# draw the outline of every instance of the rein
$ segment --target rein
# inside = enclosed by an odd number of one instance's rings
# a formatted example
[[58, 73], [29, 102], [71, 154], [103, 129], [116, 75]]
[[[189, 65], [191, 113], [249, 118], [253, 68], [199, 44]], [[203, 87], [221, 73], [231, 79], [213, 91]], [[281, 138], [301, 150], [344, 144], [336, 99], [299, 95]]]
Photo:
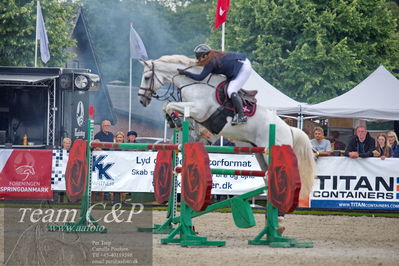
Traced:
[[[209, 83], [211, 78], [213, 74], [210, 75], [206, 83], [201, 82], [197, 81], [184, 85], [180, 87], [176, 86], [174, 80], [177, 77], [182, 75], [178, 74], [173, 75], [171, 84], [163, 95], [158, 95], [154, 87], [156, 79], [161, 85], [161, 87], [165, 85], [159, 78], [156, 74], [155, 70], [155, 66], [154, 62], [150, 62], [152, 63], [151, 69], [144, 72], [143, 74], [147, 72], [151, 71], [150, 84], [149, 88], [140, 87], [140, 89], [144, 91], [144, 93], [138, 93], [138, 95], [143, 97], [150, 101], [152, 97], [160, 101], [166, 101], [172, 99], [176, 101], [182, 102], [181, 91], [185, 88], [194, 85], [201, 84], [205, 84], [213, 88], [217, 88]], [[175, 88], [177, 88], [177, 98], [174, 96]], [[191, 65], [183, 70], [187, 70], [193, 67]]]

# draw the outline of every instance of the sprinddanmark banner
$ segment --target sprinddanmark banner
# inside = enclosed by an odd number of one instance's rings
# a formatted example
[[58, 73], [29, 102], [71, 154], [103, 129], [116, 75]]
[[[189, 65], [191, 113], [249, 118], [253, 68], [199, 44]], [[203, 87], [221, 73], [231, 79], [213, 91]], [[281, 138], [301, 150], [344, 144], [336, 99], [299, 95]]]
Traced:
[[0, 151], [0, 199], [12, 199], [35, 200], [50, 200], [54, 197], [51, 188], [52, 150], [11, 150], [5, 149]]

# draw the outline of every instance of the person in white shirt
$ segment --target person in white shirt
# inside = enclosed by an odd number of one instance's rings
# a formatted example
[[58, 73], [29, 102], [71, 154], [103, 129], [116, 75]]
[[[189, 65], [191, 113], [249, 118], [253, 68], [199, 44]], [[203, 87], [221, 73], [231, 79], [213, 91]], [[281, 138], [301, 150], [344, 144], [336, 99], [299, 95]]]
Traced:
[[331, 145], [330, 141], [324, 138], [324, 130], [320, 127], [316, 127], [313, 129], [313, 133], [314, 139], [311, 139], [311, 143], [316, 156], [330, 156], [331, 154]]

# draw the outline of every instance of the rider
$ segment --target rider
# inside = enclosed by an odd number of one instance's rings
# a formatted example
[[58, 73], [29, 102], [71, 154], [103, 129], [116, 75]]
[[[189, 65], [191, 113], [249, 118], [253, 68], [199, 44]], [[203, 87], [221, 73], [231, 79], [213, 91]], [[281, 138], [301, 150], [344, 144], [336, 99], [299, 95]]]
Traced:
[[178, 73], [184, 75], [198, 81], [202, 80], [207, 77], [210, 73], [217, 74], [224, 74], [229, 82], [230, 81], [227, 92], [233, 103], [236, 113], [231, 123], [233, 126], [247, 122], [247, 118], [243, 110], [242, 102], [237, 93], [248, 79], [252, 71], [251, 63], [247, 57], [242, 53], [228, 52], [224, 52], [216, 50], [212, 50], [207, 44], [200, 44], [194, 48], [195, 55], [198, 61], [197, 66], [204, 66], [203, 71], [199, 74], [194, 74], [178, 68]]

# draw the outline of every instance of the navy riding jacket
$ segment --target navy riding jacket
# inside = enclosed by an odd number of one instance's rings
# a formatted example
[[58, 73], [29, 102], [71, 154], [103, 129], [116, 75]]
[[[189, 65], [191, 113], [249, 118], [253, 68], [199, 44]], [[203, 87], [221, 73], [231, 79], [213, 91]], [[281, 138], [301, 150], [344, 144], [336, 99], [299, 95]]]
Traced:
[[199, 74], [194, 74], [190, 72], [186, 71], [182, 72], [187, 76], [198, 81], [202, 80], [207, 77], [210, 73], [217, 74], [222, 74], [226, 76], [228, 80], [232, 80], [236, 78], [242, 66], [242, 63], [246, 58], [245, 54], [241, 53], [230, 52], [226, 52], [223, 54], [216, 54], [217, 58], [213, 58], [209, 63], [205, 65], [203, 71]]

